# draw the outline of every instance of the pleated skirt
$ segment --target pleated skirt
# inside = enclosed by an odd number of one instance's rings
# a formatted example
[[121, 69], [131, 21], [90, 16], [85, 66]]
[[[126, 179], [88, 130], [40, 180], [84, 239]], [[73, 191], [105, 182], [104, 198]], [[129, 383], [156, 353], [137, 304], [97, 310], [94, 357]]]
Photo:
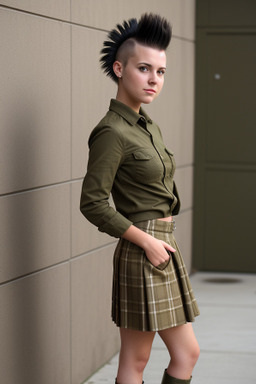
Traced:
[[195, 317], [199, 315], [199, 310], [182, 256], [173, 234], [173, 223], [154, 219], [133, 224], [139, 228], [158, 239], [163, 240], [177, 250], [170, 254], [169, 260], [156, 267], [151, 264], [142, 248], [124, 239], [120, 239], [115, 250], [113, 264], [112, 316], [114, 323], [119, 327], [145, 331], [157, 331], [177, 326], [194, 321]]

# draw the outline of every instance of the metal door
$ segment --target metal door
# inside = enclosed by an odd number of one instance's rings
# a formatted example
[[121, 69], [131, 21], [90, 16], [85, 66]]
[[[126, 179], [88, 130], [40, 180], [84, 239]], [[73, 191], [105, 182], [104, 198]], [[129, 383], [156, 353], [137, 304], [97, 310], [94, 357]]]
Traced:
[[197, 70], [196, 82], [197, 88], [195, 164], [195, 210], [194, 233], [194, 257], [196, 266], [203, 270], [239, 272], [256, 272], [256, 36], [255, 32], [233, 31], [202, 31], [198, 33]]

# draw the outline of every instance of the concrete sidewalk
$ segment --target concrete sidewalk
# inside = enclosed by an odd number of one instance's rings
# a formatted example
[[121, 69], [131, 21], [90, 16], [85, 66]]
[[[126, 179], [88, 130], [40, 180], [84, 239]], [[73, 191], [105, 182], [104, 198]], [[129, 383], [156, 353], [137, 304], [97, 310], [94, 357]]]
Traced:
[[[194, 323], [194, 328], [201, 350], [200, 358], [193, 372], [192, 384], [256, 384], [256, 275], [244, 274], [204, 273], [199, 272], [191, 277], [192, 286], [200, 308], [201, 314]], [[157, 334], [154, 341], [150, 360], [144, 374], [145, 384], [160, 384], [163, 372], [168, 363], [168, 352]], [[101, 369], [83, 384], [114, 384], [118, 361], [118, 354]]]

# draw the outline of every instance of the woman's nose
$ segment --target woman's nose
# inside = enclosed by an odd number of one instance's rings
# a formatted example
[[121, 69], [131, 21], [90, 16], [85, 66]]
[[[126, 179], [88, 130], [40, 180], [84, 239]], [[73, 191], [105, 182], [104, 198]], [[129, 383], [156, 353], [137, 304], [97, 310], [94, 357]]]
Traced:
[[157, 74], [155, 72], [151, 72], [149, 78], [149, 83], [152, 83], [150, 84], [154, 83], [154, 85], [157, 81]]

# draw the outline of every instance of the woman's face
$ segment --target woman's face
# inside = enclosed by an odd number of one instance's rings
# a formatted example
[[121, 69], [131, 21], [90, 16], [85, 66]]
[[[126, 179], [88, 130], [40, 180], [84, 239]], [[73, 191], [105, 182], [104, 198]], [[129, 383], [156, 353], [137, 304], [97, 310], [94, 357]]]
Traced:
[[166, 68], [166, 56], [165, 51], [141, 45], [136, 43], [132, 54], [129, 58], [126, 65], [120, 64], [119, 73], [122, 77], [119, 79], [118, 88], [117, 99], [130, 107], [137, 112], [140, 110], [141, 103], [148, 104], [152, 102], [159, 94], [164, 84], [164, 75]]

